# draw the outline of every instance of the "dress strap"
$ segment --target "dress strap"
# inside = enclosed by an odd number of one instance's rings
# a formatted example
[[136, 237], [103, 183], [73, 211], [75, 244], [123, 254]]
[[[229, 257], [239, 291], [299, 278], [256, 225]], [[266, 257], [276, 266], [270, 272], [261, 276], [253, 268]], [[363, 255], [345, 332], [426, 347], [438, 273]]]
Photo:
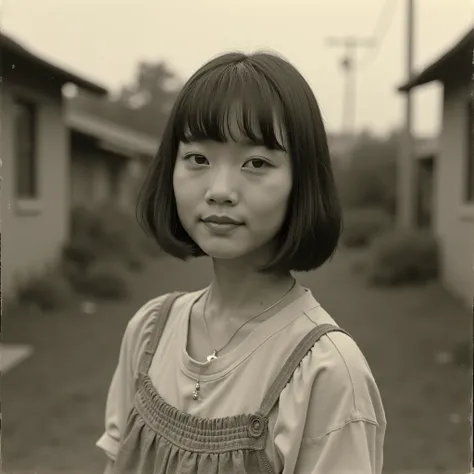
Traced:
[[176, 299], [186, 293], [183, 292], [174, 292], [167, 295], [165, 299], [156, 312], [155, 316], [155, 320], [152, 333], [146, 343], [146, 346], [140, 360], [138, 374], [143, 375], [147, 374], [156, 350], [170, 313], [171, 308]]
[[270, 387], [261, 405], [259, 412], [263, 416], [267, 417], [279, 399], [281, 393], [291, 379], [295, 370], [311, 349], [320, 339], [325, 334], [336, 331], [343, 332], [350, 336], [345, 330], [337, 326], [330, 324], [320, 324], [308, 333], [300, 342], [293, 351]]

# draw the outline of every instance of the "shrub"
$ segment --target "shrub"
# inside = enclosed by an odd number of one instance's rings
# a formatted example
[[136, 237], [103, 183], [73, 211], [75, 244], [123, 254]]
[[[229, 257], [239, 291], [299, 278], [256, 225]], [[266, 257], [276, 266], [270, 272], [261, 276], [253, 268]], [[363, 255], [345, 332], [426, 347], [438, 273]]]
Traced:
[[95, 212], [84, 206], [75, 206], [71, 212], [71, 232], [74, 238], [78, 238], [95, 239], [100, 235], [102, 223]]
[[70, 302], [73, 297], [73, 292], [69, 283], [63, 274], [57, 269], [50, 268], [41, 273], [35, 275], [20, 283], [16, 291], [16, 300], [19, 305], [24, 306], [36, 307], [44, 311], [51, 311], [63, 308]]
[[347, 210], [344, 214], [344, 225], [341, 240], [342, 244], [350, 248], [366, 247], [371, 243], [376, 236], [390, 228], [392, 224], [392, 220], [389, 214], [384, 210], [377, 208], [360, 208]]
[[92, 226], [93, 230], [93, 239], [104, 256], [115, 256], [120, 258], [125, 262], [130, 263], [135, 269], [138, 265], [138, 261], [144, 252], [144, 242], [147, 238], [133, 215], [121, 209], [113, 203], [106, 202], [97, 208], [95, 212], [97, 221], [101, 223], [97, 227]]
[[138, 252], [131, 254], [127, 259], [126, 264], [128, 269], [134, 272], [137, 272], [143, 269], [144, 265], [144, 262], [142, 258], [139, 254]]
[[138, 271], [142, 269], [145, 262], [143, 257], [159, 255], [159, 249], [150, 238], [146, 236], [133, 215], [123, 210], [112, 202], [104, 202], [93, 211], [81, 207], [75, 208], [72, 227], [72, 239], [63, 251], [64, 259], [71, 264], [76, 264], [85, 271], [91, 265], [100, 260], [121, 260], [127, 268], [133, 271]]
[[[368, 132], [363, 132], [357, 136], [351, 152], [351, 158], [346, 167], [334, 166], [334, 171], [339, 190], [340, 198], [344, 208], [352, 208], [375, 207], [382, 208], [394, 216], [396, 207], [396, 167], [399, 144], [399, 132], [393, 132], [387, 137], [377, 137]], [[334, 163], [338, 162], [337, 158]]]
[[370, 263], [368, 267], [368, 274], [369, 282], [375, 285], [391, 286], [428, 281], [438, 277], [438, 256], [436, 240], [427, 232], [413, 231], [411, 232], [387, 232], [379, 236], [374, 240], [371, 250]]
[[143, 237], [140, 242], [140, 247], [142, 251], [145, 255], [153, 257], [157, 257], [161, 255], [162, 254], [162, 250], [159, 246], [157, 242], [149, 236], [143, 235]]
[[103, 260], [95, 263], [83, 278], [81, 283], [82, 291], [91, 296], [103, 299], [122, 299], [128, 295], [127, 276], [126, 268], [119, 262]]
[[101, 252], [100, 246], [91, 238], [83, 235], [73, 236], [73, 239], [64, 246], [62, 254], [64, 263], [81, 268], [85, 271], [95, 262], [99, 259]]

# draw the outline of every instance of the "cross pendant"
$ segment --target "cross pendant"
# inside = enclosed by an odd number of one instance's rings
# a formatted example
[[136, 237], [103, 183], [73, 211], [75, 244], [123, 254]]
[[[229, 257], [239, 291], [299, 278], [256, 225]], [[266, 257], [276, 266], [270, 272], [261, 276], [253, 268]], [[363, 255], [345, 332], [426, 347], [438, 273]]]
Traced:
[[207, 357], [207, 361], [209, 362], [213, 360], [217, 359], [217, 352], [215, 349], [212, 354], [208, 356]]

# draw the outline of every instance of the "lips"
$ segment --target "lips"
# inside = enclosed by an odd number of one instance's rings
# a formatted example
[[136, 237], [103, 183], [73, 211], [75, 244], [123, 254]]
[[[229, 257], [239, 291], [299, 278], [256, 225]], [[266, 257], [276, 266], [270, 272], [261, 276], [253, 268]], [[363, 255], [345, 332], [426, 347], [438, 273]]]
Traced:
[[242, 225], [242, 223], [230, 217], [226, 216], [210, 216], [202, 219], [203, 222], [219, 224], [226, 225], [224, 224], [231, 225]]
[[234, 231], [242, 226], [242, 224], [226, 223], [219, 223], [212, 221], [208, 220], [206, 221], [202, 221], [203, 225], [204, 225], [214, 233], [220, 235], [226, 235], [233, 232]]

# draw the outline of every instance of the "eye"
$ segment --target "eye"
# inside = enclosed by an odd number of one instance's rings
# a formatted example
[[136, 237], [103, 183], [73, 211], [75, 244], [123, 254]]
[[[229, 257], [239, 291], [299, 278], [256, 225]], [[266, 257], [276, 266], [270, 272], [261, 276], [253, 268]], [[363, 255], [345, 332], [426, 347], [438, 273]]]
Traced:
[[272, 167], [272, 165], [265, 160], [260, 158], [254, 158], [249, 160], [245, 163], [253, 163], [253, 166], [250, 168], [257, 169], [263, 169], [268, 167]]
[[193, 165], [198, 166], [202, 166], [207, 164], [208, 162], [207, 158], [200, 154], [191, 153], [186, 155], [182, 158], [186, 161], [188, 161]]

